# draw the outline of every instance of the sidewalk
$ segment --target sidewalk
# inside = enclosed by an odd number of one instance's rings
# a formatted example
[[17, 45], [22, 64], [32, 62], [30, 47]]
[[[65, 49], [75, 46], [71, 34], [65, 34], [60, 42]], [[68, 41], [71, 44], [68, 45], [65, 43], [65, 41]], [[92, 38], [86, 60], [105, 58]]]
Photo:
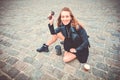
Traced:
[[[119, 80], [120, 78], [120, 5], [120, 1], [118, 0], [56, 0], [4, 0], [0, 0], [0, 80]], [[63, 55], [60, 56], [56, 55], [55, 49], [55, 45], [60, 44], [59, 40], [54, 44], [49, 47], [50, 51], [51, 52], [45, 53], [46, 52], [39, 53], [35, 50], [48, 40], [51, 38], [50, 33], [47, 26], [48, 23], [47, 16], [51, 10], [55, 10], [55, 20], [56, 20], [58, 16], [60, 11], [65, 5], [66, 6], [72, 9], [73, 13], [78, 20], [82, 23], [83, 23], [84, 27], [87, 31], [90, 37], [89, 39], [91, 45], [89, 58], [87, 64], [91, 65], [91, 69], [89, 71], [85, 71], [83, 68], [83, 64], [80, 64], [77, 59], [69, 63], [64, 63], [62, 59]]]

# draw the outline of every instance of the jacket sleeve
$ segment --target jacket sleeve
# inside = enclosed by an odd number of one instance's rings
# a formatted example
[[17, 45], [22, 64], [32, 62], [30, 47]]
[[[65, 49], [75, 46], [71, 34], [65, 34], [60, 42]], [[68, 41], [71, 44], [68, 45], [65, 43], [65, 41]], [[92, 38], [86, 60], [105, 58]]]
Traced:
[[49, 30], [52, 35], [56, 34], [55, 33], [54, 26], [49, 24], [48, 23]]
[[87, 48], [89, 45], [88, 36], [85, 30], [86, 29], [83, 29], [79, 30], [78, 34], [81, 36], [82, 40], [83, 41], [81, 45], [76, 48], [77, 52], [82, 50], [83, 48]]
[[60, 27], [59, 27], [55, 29], [54, 30], [54, 25], [52, 25], [48, 24], [49, 30], [52, 35], [57, 34], [59, 31], [60, 33]]
[[61, 31], [61, 27], [57, 27], [55, 30], [55, 32], [56, 34], [60, 32]]

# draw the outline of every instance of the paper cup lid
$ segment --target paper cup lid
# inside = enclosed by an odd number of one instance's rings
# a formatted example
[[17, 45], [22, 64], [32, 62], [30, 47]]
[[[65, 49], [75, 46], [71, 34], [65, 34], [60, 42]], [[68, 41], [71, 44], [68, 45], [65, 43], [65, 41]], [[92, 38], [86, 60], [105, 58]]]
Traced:
[[84, 67], [87, 71], [88, 70], [90, 69], [90, 65], [89, 64], [85, 64]]

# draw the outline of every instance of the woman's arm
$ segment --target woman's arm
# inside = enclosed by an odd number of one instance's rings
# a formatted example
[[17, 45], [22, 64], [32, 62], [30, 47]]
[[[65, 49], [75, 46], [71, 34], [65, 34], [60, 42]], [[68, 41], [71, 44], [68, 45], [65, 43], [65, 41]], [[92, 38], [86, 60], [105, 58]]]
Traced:
[[78, 33], [79, 35], [80, 36], [81, 36], [83, 42], [82, 43], [79, 47], [76, 48], [76, 50], [77, 52], [83, 49], [83, 48], [87, 48], [89, 46], [89, 42], [87, 33], [86, 33], [85, 29], [81, 29], [81, 31], [80, 29]]

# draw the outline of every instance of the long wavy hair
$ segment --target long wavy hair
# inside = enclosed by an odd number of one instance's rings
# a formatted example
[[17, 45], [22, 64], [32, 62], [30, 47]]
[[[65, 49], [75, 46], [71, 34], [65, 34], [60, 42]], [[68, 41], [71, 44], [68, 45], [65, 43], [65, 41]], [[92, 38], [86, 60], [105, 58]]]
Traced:
[[68, 11], [69, 12], [72, 19], [70, 24], [73, 28], [74, 26], [77, 31], [80, 27], [83, 28], [82, 26], [74, 16], [72, 12], [68, 7], [64, 7], [61, 11], [57, 20], [57, 25], [59, 28], [62, 24], [61, 17], [61, 12], [64, 11]]

